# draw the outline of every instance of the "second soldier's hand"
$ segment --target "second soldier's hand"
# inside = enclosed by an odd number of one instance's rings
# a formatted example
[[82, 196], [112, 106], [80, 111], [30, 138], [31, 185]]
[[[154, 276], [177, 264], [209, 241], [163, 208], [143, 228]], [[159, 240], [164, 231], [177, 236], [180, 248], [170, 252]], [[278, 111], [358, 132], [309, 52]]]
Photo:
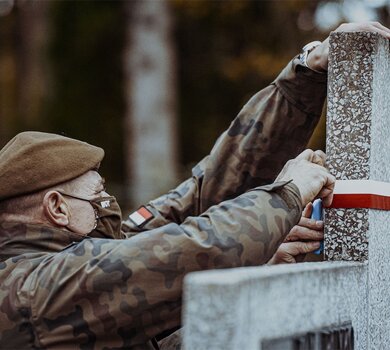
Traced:
[[[312, 69], [319, 72], [326, 72], [328, 69], [329, 43], [329, 37], [323, 41], [321, 45], [317, 46], [313, 51], [309, 53], [307, 60], [308, 66]], [[389, 29], [378, 22], [363, 22], [359, 23], [344, 23], [339, 26], [334, 32], [357, 32], [357, 31], [378, 33], [385, 38], [390, 39], [390, 29]]]
[[323, 229], [324, 225], [323, 221], [317, 221], [310, 218], [313, 208], [312, 203], [309, 203], [305, 208], [299, 223], [295, 226], [292, 229], [268, 263], [268, 265], [294, 263], [302, 261], [307, 253], [313, 252], [320, 247], [320, 242], [324, 237], [324, 233]]

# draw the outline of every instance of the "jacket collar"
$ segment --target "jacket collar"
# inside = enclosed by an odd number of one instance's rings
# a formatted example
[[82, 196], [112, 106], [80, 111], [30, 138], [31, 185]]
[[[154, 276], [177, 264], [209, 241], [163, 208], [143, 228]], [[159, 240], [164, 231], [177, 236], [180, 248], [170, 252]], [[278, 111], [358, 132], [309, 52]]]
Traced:
[[69, 245], [75, 242], [79, 242], [89, 237], [80, 235], [67, 231], [46, 226], [20, 223], [14, 222], [0, 222], [0, 261], [21, 255], [24, 255], [34, 253], [52, 253], [61, 251]]

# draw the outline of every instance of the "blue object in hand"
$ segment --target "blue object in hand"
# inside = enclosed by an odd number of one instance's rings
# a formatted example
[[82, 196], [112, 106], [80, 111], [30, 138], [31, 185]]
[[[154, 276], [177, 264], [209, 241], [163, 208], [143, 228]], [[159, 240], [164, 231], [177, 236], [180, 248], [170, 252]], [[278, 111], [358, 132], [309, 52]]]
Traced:
[[[312, 210], [311, 219], [318, 220], [322, 220], [322, 215], [323, 211], [322, 200], [320, 199], [316, 199], [313, 203], [313, 208]], [[320, 247], [315, 252], [314, 250], [314, 254], [318, 255], [322, 253], [323, 251], [324, 246], [324, 242], [322, 241], [321, 240]]]

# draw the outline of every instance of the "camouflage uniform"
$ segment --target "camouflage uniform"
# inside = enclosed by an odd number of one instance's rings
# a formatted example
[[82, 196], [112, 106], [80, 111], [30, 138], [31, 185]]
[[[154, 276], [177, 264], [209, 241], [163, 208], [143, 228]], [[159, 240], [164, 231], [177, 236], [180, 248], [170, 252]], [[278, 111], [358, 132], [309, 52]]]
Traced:
[[86, 237], [58, 229], [20, 223], [0, 222], [0, 348], [114, 349], [119, 348], [143, 349], [152, 348], [150, 340], [163, 331], [180, 325], [182, 282], [185, 275], [192, 271], [264, 264], [272, 256], [287, 233], [299, 220], [302, 208], [298, 189], [291, 183], [271, 183], [286, 161], [295, 156], [304, 148], [319, 118], [326, 93], [326, 75], [321, 75], [301, 67], [296, 59], [287, 66], [274, 83], [257, 94], [249, 101], [228, 129], [219, 139], [210, 154], [193, 168], [193, 176], [168, 194], [150, 202], [146, 207], [154, 214], [154, 218], [141, 228], [127, 220], [122, 224], [123, 239], [110, 239]]

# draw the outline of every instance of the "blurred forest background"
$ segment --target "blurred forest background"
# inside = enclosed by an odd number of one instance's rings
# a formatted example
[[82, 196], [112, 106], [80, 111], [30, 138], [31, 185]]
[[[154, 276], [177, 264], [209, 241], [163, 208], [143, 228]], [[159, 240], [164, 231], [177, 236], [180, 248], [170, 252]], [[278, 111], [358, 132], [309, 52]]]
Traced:
[[[19, 131], [34, 130], [58, 133], [101, 146], [107, 153], [100, 172], [107, 178], [108, 191], [117, 196], [122, 206], [130, 210], [171, 188], [190, 175], [190, 168], [209, 152], [218, 135], [225, 129], [251, 95], [271, 82], [288, 62], [308, 41], [325, 39], [329, 32], [344, 21], [378, 20], [389, 27], [390, 0], [307, 1], [303, 0], [265, 1], [236, 0], [214, 1], [203, 0], [81, 1], [0, 0], [0, 147]], [[325, 149], [325, 123], [323, 118], [311, 141], [311, 147]]]

